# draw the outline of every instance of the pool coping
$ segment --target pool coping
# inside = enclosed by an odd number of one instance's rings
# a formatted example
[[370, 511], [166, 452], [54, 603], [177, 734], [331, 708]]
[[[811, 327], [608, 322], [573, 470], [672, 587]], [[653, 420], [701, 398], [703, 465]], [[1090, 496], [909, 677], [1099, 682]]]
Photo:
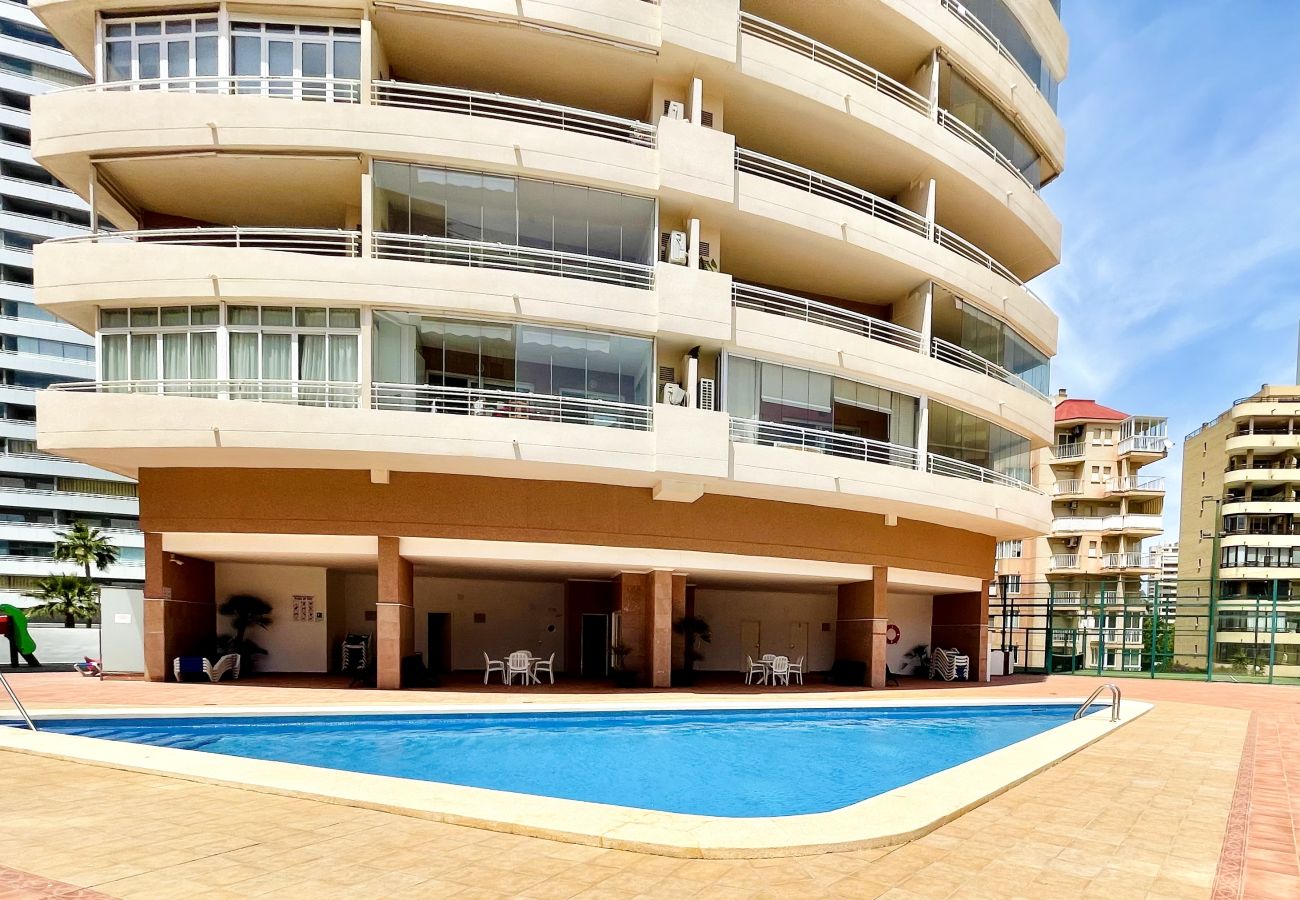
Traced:
[[[1152, 709], [1152, 704], [1126, 700], [1120, 722], [1109, 722], [1109, 707], [879, 795], [830, 812], [776, 817], [734, 818], [663, 812], [263, 760], [5, 727], [0, 729], [0, 749], [198, 782], [371, 809], [447, 823], [589, 845], [683, 858], [750, 858], [795, 856], [901, 844], [922, 836], [1088, 746]], [[42, 719], [97, 718], [388, 715], [447, 715], [495, 713], [751, 710], [766, 709], [858, 709], [1029, 705], [1078, 706], [1084, 699], [1007, 698], [970, 700], [948, 697], [907, 700], [765, 701], [722, 701], [674, 705], [666, 702], [620, 703], [445, 704], [436, 708], [403, 705], [312, 707], [277, 706], [54, 709], [29, 711], [38, 725]]]

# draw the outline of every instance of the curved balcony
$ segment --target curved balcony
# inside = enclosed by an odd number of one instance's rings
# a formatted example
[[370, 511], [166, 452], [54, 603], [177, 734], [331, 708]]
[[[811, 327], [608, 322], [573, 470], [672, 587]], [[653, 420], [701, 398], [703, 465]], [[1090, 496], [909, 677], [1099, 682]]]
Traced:
[[1225, 471], [1223, 480], [1225, 487], [1230, 486], [1249, 484], [1283, 484], [1300, 482], [1300, 469], [1292, 468], [1238, 468]]
[[1277, 395], [1265, 397], [1248, 397], [1235, 400], [1228, 414], [1235, 421], [1257, 418], [1272, 419], [1281, 419], [1300, 418], [1300, 396]]
[[1144, 533], [1159, 534], [1163, 529], [1162, 519], [1160, 515], [1131, 513], [1100, 516], [1059, 516], [1052, 522], [1051, 535], [1078, 535], [1086, 533], [1124, 533], [1129, 534]]
[[1017, 388], [1043, 400], [1048, 400], [1047, 395], [1022, 378], [999, 365], [988, 360], [966, 349], [936, 337], [932, 339], [931, 355], [937, 359], [981, 374]]
[[1257, 515], [1282, 514], [1296, 515], [1300, 514], [1300, 499], [1292, 501], [1276, 500], [1226, 500], [1221, 507], [1222, 516], [1241, 515]]
[[1227, 437], [1224, 443], [1227, 454], [1244, 453], [1248, 450], [1300, 450], [1300, 432], [1291, 433], [1286, 425], [1281, 425], [1240, 431]]

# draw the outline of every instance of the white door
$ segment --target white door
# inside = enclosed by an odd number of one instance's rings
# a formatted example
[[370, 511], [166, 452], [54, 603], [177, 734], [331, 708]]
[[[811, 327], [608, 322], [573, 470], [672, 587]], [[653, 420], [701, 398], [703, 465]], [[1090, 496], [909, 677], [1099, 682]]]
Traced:
[[798, 662], [802, 657], [806, 661], [808, 642], [808, 622], [792, 622], [790, 630], [790, 640], [787, 654], [791, 662]]
[[740, 658], [738, 662], [738, 667], [742, 672], [748, 669], [748, 659], [758, 660], [762, 656], [761, 643], [761, 626], [758, 620], [742, 620], [741, 625]]

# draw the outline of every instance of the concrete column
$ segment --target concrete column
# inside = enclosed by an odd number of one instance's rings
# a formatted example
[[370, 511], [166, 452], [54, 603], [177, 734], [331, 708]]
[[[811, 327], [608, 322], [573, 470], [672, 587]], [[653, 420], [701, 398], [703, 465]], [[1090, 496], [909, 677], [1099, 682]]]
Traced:
[[699, 263], [700, 219], [692, 218], [687, 221], [688, 235], [687, 239], [688, 251], [688, 268], [692, 271], [699, 270]]
[[928, 397], [923, 395], [918, 399], [918, 409], [916, 427], [917, 468], [921, 473], [928, 470], [928, 441], [929, 419]]
[[702, 116], [703, 112], [702, 103], [702, 80], [699, 78], [693, 78], [691, 82], [689, 97], [689, 107], [688, 114], [690, 122], [695, 125], [702, 125]]
[[860, 662], [866, 665], [865, 681], [868, 686], [879, 689], [885, 687], [886, 650], [888, 567], [874, 566], [872, 580], [839, 585], [836, 628], [836, 661]]
[[372, 404], [373, 382], [373, 344], [374, 340], [373, 309], [369, 306], [361, 308], [358, 362], [359, 400], [359, 408], [370, 408]]
[[984, 581], [980, 591], [941, 595], [934, 596], [931, 641], [931, 647], [954, 648], [970, 657], [971, 681], [984, 681], [988, 675], [988, 656], [989, 644], [988, 621], [988, 582]]
[[618, 638], [629, 650], [624, 662], [626, 669], [639, 672], [639, 682], [645, 686], [670, 687], [673, 662], [673, 635], [672, 628], [674, 608], [679, 598], [682, 609], [685, 602], [685, 576], [674, 576], [670, 570], [657, 570], [648, 573], [622, 572], [615, 580], [616, 605], [620, 614], [620, 632]]
[[360, 194], [360, 239], [361, 243], [359, 255], [363, 258], [370, 258], [374, 251], [374, 213], [373, 174], [369, 170], [361, 175]]
[[412, 563], [400, 556], [399, 538], [380, 536], [379, 541], [378, 570], [378, 588], [376, 617], [377, 645], [376, 651], [377, 673], [377, 687], [384, 689], [396, 689], [401, 687], [401, 660], [414, 652], [413, 581]]
[[176, 656], [205, 655], [212, 652], [217, 632], [214, 564], [210, 561], [168, 553], [162, 549], [162, 534], [145, 532], [145, 573], [143, 621], [145, 677], [150, 681], [165, 681], [170, 677]]

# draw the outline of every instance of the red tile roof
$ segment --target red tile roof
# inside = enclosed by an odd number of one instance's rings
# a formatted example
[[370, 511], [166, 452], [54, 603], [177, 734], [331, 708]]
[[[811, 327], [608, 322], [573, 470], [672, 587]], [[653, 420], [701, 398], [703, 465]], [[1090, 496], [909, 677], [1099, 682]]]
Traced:
[[1055, 407], [1055, 422], [1079, 420], [1092, 421], [1118, 421], [1130, 418], [1127, 414], [1087, 399], [1065, 399]]

